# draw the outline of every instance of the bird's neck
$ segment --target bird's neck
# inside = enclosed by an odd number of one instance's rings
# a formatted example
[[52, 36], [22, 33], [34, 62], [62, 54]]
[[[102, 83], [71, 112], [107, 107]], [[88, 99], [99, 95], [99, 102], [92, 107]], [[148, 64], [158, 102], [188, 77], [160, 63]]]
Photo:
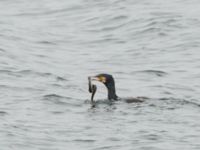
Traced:
[[117, 94], [116, 96], [115, 84], [113, 83], [114, 84], [110, 84], [106, 85], [108, 90], [108, 99], [111, 100], [117, 100], [118, 98]]

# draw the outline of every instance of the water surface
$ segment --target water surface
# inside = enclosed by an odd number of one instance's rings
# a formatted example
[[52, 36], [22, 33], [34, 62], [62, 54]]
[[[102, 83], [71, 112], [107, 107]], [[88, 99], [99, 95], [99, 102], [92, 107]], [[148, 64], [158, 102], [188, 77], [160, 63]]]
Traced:
[[[200, 40], [200, 2], [196, 0], [170, 0], [166, 1], [154, 0], [78, 0], [70, 1], [60, 0], [56, 1], [52, 0], [1, 0], [0, 5], [0, 104], [0, 144], [2, 150], [61, 150], [66, 149], [101, 150], [105, 149], [110, 150], [132, 149], [143, 150], [200, 150], [200, 130], [200, 87], [199, 83], [200, 79]], [[139, 104], [127, 104], [123, 102], [117, 102], [111, 105], [106, 102], [106, 88], [101, 84], [97, 84], [98, 90], [95, 98], [98, 102], [97, 107], [92, 110], [89, 102], [90, 96], [87, 85], [87, 76], [99, 73], [110, 73], [115, 77], [117, 93], [120, 97], [141, 96], [149, 97], [151, 99]]]

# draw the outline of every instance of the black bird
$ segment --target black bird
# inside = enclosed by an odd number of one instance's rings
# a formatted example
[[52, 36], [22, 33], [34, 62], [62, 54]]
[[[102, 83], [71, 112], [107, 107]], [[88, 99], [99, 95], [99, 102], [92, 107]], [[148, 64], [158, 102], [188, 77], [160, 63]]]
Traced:
[[145, 97], [128, 98], [119, 98], [116, 93], [115, 84], [115, 82], [113, 76], [109, 74], [98, 74], [98, 75], [87, 78], [89, 79], [89, 92], [92, 93], [92, 100], [93, 102], [93, 98], [96, 91], [96, 87], [93, 86], [95, 85], [91, 85], [91, 80], [99, 81], [99, 82], [103, 83], [106, 87], [108, 91], [108, 100], [113, 101], [121, 100], [125, 100], [128, 103], [139, 102], [143, 102], [145, 98], [146, 99], [149, 99]]

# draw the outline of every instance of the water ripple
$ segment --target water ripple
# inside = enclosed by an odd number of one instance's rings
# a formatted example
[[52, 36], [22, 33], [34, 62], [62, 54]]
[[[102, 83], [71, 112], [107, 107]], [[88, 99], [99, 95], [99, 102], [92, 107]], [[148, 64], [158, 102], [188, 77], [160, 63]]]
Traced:
[[[199, 1], [195, 0], [159, 1], [137, 0], [77, 0], [73, 1], [59, 0], [37, 0], [33, 1], [21, 0], [0, 0], [0, 7], [0, 88], [0, 139], [1, 150], [17, 149], [24, 150], [41, 149], [45, 150], [54, 149], [99, 149], [136, 149], [141, 150], [148, 149], [184, 149], [195, 150], [200, 149], [199, 140], [200, 130], [199, 115], [200, 111], [199, 80], [200, 17]], [[121, 96], [126, 95], [145, 96], [149, 97], [142, 103], [138, 104], [121, 101], [111, 102], [104, 98], [107, 93], [105, 86], [99, 83], [97, 92], [95, 96], [96, 108], [91, 108], [90, 99], [90, 94], [87, 89], [87, 76], [94, 75], [102, 72], [109, 73], [115, 77], [117, 94]]]
[[157, 70], [143, 70], [139, 71], [135, 71], [130, 74], [144, 73], [143, 74], [155, 75], [161, 77], [168, 75], [168, 73], [163, 71]]

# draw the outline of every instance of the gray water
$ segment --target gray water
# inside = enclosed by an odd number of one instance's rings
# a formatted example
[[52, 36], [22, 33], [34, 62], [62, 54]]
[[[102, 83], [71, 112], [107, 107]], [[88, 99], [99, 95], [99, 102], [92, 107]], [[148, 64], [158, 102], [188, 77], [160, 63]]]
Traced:
[[[200, 40], [200, 0], [194, 0], [75, 0], [71, 1], [61, 0], [0, 0], [0, 150], [106, 150], [200, 150], [200, 144]], [[101, 83], [96, 83], [98, 88], [95, 99], [97, 103], [97, 108], [91, 108], [90, 101], [90, 96], [87, 85], [87, 77], [100, 73], [110, 73], [115, 77], [117, 93], [120, 97], [130, 97], [145, 96], [150, 98], [143, 103], [137, 104], [128, 104], [121, 101], [109, 104], [106, 99], [107, 95], [105, 87]]]

